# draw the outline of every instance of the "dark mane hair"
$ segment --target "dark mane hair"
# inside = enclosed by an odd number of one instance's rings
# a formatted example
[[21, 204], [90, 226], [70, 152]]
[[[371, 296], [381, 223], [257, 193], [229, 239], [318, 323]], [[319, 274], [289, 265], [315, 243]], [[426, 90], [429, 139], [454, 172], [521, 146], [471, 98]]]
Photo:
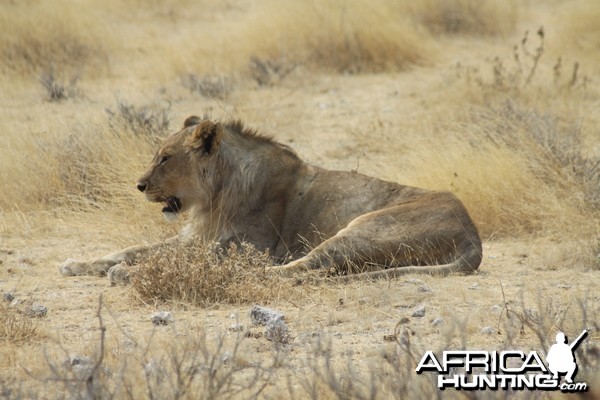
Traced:
[[275, 140], [274, 138], [260, 134], [256, 129], [246, 127], [240, 119], [235, 119], [223, 123], [224, 128], [230, 132], [238, 135], [244, 138], [251, 140], [255, 142], [262, 143], [278, 147], [297, 158], [299, 158], [295, 152], [292, 148]]

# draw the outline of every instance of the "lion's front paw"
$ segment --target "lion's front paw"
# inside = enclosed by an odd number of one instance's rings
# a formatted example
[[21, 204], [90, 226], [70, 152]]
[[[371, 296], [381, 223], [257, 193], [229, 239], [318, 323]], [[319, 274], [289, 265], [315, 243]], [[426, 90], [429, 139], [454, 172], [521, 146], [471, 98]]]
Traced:
[[126, 285], [130, 283], [130, 267], [128, 267], [126, 263], [122, 262], [122, 263], [116, 265], [110, 268], [107, 273], [110, 284], [113, 286], [118, 285], [116, 284]]
[[59, 270], [63, 276], [73, 276], [86, 275], [90, 268], [89, 263], [83, 262], [78, 261], [70, 258], [66, 260], [60, 265]]
[[68, 259], [58, 268], [63, 276], [80, 276], [84, 275], [99, 276], [105, 276], [110, 268], [114, 266], [117, 262], [111, 259], [100, 259], [90, 262], [84, 262], [73, 259]]
[[300, 259], [291, 262], [287, 264], [280, 266], [268, 267], [267, 270], [268, 273], [273, 273], [286, 278], [294, 277], [296, 275], [300, 273], [308, 271], [309, 269], [304, 259]]

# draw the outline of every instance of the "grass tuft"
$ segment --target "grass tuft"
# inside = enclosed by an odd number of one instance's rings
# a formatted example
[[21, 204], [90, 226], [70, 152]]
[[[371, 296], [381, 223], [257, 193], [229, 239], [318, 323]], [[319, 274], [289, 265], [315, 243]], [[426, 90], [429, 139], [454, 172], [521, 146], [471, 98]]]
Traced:
[[166, 246], [153, 254], [138, 267], [132, 271], [131, 284], [143, 300], [180, 302], [204, 307], [214, 304], [246, 304], [268, 302], [282, 298], [292, 298], [295, 294], [292, 283], [272, 273], [267, 273], [266, 268], [272, 265], [272, 260], [268, 254], [259, 252], [251, 245], [244, 243], [239, 248], [232, 244], [225, 255], [222, 250], [214, 245], [199, 244]]
[[0, 342], [8, 343], [13, 345], [27, 343], [39, 337], [39, 333], [37, 325], [28, 317], [16, 307], [11, 306], [8, 302], [4, 301], [4, 299], [0, 299]]

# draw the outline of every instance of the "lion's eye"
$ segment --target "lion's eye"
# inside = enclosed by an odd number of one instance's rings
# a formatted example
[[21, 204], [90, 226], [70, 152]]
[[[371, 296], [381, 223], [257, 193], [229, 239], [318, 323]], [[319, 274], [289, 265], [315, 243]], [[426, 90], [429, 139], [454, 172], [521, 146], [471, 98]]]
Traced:
[[159, 161], [159, 165], [163, 165], [164, 164], [168, 161], [169, 157], [170, 156], [162, 156]]

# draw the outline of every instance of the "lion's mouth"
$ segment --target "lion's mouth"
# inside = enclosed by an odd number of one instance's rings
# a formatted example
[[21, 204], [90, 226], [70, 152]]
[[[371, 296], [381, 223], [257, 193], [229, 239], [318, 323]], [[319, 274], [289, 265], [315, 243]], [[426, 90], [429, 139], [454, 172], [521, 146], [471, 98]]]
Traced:
[[181, 202], [177, 197], [173, 196], [163, 200], [167, 204], [166, 205], [162, 210], [163, 213], [177, 213], [181, 210], [182, 206]]

